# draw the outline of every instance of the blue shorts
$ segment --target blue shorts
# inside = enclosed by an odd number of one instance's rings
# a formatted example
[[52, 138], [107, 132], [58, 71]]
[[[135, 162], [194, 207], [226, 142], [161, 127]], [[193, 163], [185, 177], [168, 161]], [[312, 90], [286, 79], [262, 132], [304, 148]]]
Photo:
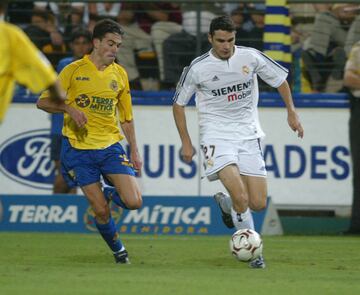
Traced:
[[100, 181], [100, 176], [108, 174], [125, 174], [135, 176], [135, 173], [133, 167], [120, 143], [116, 143], [107, 148], [96, 150], [86, 150], [76, 149], [71, 146], [67, 138], [63, 136], [61, 155], [61, 167], [62, 173], [69, 187], [83, 186], [98, 182]]

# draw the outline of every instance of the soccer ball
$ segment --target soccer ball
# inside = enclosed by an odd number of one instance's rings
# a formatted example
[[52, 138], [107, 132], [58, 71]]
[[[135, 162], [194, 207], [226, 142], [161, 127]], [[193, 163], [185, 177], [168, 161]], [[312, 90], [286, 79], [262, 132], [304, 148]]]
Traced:
[[229, 242], [230, 250], [233, 256], [237, 259], [241, 261], [249, 261], [258, 258], [262, 253], [263, 245], [261, 237], [256, 231], [249, 229], [240, 229], [233, 234]]

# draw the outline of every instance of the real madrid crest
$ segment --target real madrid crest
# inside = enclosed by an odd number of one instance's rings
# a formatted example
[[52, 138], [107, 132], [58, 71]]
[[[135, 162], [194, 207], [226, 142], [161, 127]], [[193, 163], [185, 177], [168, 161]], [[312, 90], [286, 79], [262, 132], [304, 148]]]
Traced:
[[242, 67], [243, 74], [249, 74], [250, 71], [248, 65], [247, 67], [246, 65]]
[[208, 159], [207, 161], [207, 165], [208, 167], [212, 167], [214, 164], [213, 160], [212, 159]]
[[114, 91], [117, 92], [119, 88], [118, 85], [118, 84], [116, 80], [112, 80], [110, 84], [110, 88]]

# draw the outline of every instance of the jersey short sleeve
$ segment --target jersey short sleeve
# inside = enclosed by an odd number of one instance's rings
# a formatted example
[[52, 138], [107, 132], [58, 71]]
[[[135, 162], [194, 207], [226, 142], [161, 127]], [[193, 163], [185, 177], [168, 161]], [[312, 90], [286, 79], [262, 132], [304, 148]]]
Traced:
[[58, 79], [63, 90], [66, 92], [70, 86], [71, 80], [71, 78], [74, 72], [77, 67], [75, 64], [70, 64], [66, 66], [65, 67], [59, 74]]
[[266, 83], [275, 88], [279, 87], [286, 79], [288, 74], [288, 70], [275, 61], [265, 54], [255, 49], [252, 50], [252, 51], [256, 58], [258, 64], [255, 70], [262, 80], [264, 80]]
[[177, 87], [173, 100], [173, 102], [183, 106], [187, 105], [190, 100], [196, 89], [195, 74], [194, 68], [191, 64], [189, 67], [185, 67], [183, 71], [179, 81]]

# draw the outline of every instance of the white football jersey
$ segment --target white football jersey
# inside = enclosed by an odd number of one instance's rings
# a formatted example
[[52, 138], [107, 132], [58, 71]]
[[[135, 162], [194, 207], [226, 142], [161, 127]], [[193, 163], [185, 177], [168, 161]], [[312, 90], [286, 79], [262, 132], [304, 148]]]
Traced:
[[234, 54], [227, 60], [222, 60], [216, 57], [212, 54], [211, 50], [203, 55], [193, 60], [189, 67], [185, 68], [179, 81], [176, 92], [174, 96], [174, 102], [183, 106], [187, 104], [195, 92], [195, 99], [199, 114], [200, 136], [202, 141], [209, 139], [222, 139], [241, 140], [258, 138], [264, 135], [259, 122], [257, 106], [259, 97], [257, 74], [269, 85], [276, 88], [280, 86], [285, 80], [289, 71], [261, 52], [253, 48], [239, 46], [235, 46]]

